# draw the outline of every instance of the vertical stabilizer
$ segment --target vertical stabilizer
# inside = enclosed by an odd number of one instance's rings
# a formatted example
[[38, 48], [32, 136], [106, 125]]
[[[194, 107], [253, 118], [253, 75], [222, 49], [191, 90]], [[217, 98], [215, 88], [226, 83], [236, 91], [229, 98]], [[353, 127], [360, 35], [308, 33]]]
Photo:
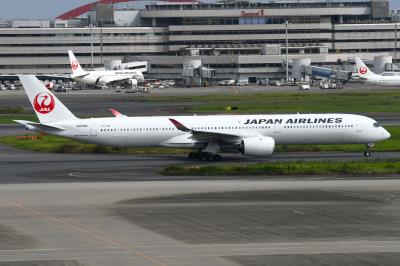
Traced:
[[376, 75], [376, 74], [371, 71], [360, 58], [356, 57], [355, 60], [357, 67], [358, 74], [360, 78], [367, 78]]
[[74, 77], [76, 77], [86, 75], [86, 73], [82, 68], [79, 62], [76, 58], [72, 51], [70, 50], [68, 50], [69, 57], [71, 68], [73, 78]]
[[63, 103], [56, 98], [35, 76], [31, 75], [20, 75], [19, 78], [29, 99], [36, 114], [38, 118], [41, 123], [50, 123], [68, 120], [73, 119], [77, 119], [63, 104]]

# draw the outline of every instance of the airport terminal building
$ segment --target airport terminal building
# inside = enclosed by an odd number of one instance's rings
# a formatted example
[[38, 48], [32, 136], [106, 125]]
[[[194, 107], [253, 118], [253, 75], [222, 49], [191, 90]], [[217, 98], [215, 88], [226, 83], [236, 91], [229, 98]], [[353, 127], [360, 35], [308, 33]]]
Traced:
[[380, 55], [398, 62], [397, 45], [397, 26], [390, 14], [389, 0], [281, 0], [206, 2], [182, 0], [143, 2], [125, 0], [103, 1], [86, 5], [67, 12], [52, 20], [0, 20], [0, 74], [11, 74], [30, 73], [37, 74], [70, 73], [67, 50], [72, 49], [85, 67], [92, 67], [91, 51], [94, 52], [93, 67], [99, 67], [110, 60], [121, 59], [125, 61], [148, 61], [148, 78], [182, 79], [187, 66], [194, 63], [214, 70], [213, 80], [232, 79], [239, 80], [248, 79], [251, 83], [261, 78], [281, 78], [285, 77], [286, 51], [286, 39], [289, 63], [307, 58], [311, 64], [339, 68], [356, 55], [368, 60]]

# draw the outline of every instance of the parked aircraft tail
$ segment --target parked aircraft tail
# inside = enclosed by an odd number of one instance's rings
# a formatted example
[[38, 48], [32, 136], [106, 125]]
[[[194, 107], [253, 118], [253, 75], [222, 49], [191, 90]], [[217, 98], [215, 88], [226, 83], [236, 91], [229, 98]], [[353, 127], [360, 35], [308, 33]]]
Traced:
[[41, 124], [42, 123], [52, 123], [65, 120], [78, 119], [66, 108], [62, 102], [57, 99], [55, 95], [50, 92], [34, 75], [20, 75], [19, 78], [29, 99], [36, 114]]
[[360, 78], [369, 78], [367, 77], [372, 76], [376, 75], [375, 73], [370, 70], [360, 58], [356, 57], [355, 60], [357, 67], [358, 74]]
[[69, 58], [73, 77], [77, 77], [87, 75], [87, 72], [83, 70], [79, 62], [76, 58], [72, 51], [70, 50], [68, 50]]

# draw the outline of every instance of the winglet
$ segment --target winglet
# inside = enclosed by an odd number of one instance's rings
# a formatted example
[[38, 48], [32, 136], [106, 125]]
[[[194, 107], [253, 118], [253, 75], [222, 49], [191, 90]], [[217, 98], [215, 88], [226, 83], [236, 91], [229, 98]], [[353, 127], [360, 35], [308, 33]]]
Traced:
[[120, 112], [116, 110], [111, 108], [111, 109], [108, 110], [116, 117], [125, 117], [127, 116], [120, 113]]
[[171, 118], [168, 119], [174, 124], [174, 125], [177, 129], [185, 132], [190, 132], [191, 130], [176, 120]]

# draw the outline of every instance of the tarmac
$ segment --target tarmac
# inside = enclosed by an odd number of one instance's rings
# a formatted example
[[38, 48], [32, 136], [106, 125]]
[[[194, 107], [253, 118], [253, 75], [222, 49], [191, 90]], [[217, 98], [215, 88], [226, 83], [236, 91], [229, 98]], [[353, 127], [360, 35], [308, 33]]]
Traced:
[[400, 252], [399, 209], [400, 181], [396, 179], [383, 179], [373, 180], [360, 177], [354, 179], [314, 180], [224, 180], [117, 182], [18, 184], [1, 185], [0, 190], [0, 265], [156, 265], [193, 265], [243, 265], [398, 265]]

